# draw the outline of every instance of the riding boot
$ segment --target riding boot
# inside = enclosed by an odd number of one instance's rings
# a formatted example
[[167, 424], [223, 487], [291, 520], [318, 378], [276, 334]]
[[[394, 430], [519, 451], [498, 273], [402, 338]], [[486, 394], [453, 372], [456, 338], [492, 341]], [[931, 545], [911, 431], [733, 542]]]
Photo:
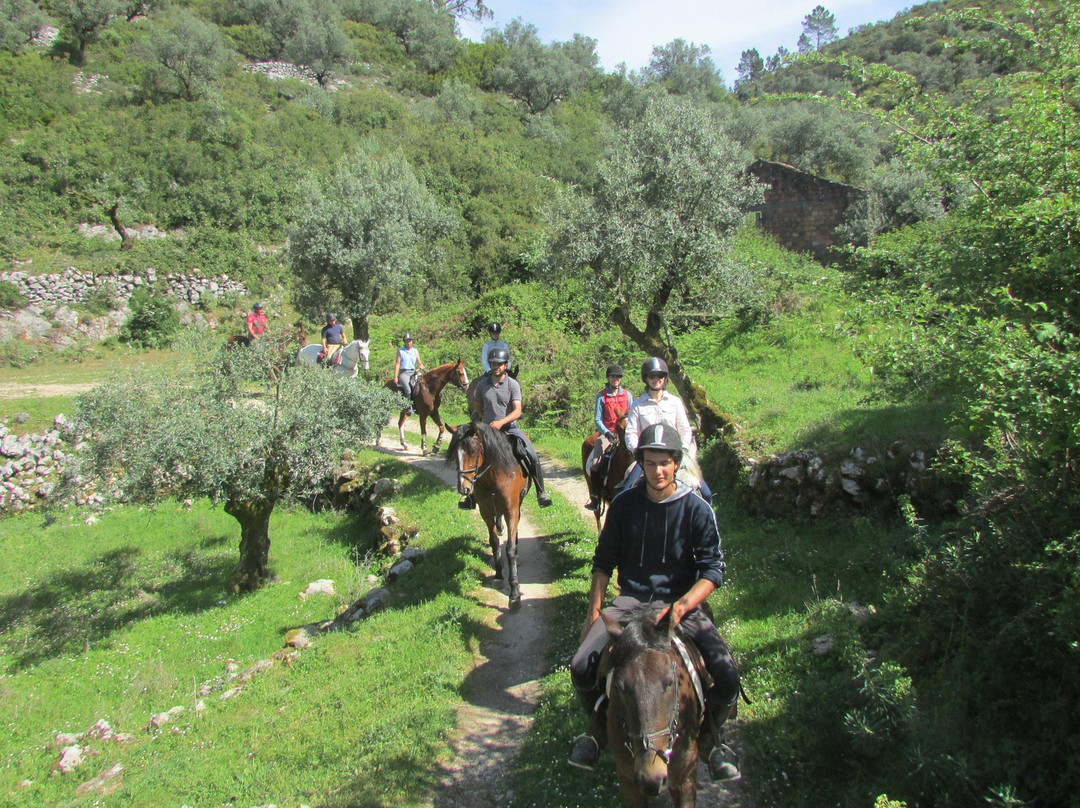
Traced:
[[587, 691], [578, 691], [577, 695], [590, 716], [587, 731], [573, 739], [568, 764], [573, 767], [590, 771], [594, 769], [600, 752], [607, 744], [607, 712], [608, 700], [599, 689], [591, 689]]
[[538, 504], [542, 509], [553, 505], [550, 495], [544, 489], [543, 472], [538, 458], [531, 463], [533, 481], [536, 487]]
[[738, 780], [741, 776], [738, 767], [738, 759], [733, 749], [723, 742], [723, 725], [735, 712], [739, 694], [732, 698], [721, 696], [713, 687], [707, 695], [705, 714], [698, 740], [700, 758], [706, 761], [712, 780]]

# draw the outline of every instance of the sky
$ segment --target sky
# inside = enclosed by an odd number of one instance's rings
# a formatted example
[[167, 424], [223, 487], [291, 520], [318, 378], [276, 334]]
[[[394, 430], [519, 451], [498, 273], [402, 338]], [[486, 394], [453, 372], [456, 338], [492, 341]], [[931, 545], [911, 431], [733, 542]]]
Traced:
[[486, 28], [503, 27], [517, 16], [536, 27], [542, 42], [569, 41], [576, 32], [595, 39], [602, 68], [609, 72], [622, 62], [633, 72], [649, 63], [654, 46], [662, 46], [678, 38], [711, 48], [711, 57], [720, 71], [725, 84], [731, 86], [737, 77], [736, 68], [743, 50], [756, 47], [763, 59], [774, 54], [781, 45], [795, 52], [803, 18], [820, 2], [834, 15], [839, 35], [844, 37], [852, 27], [890, 19], [899, 12], [919, 3], [901, 0], [692, 0], [496, 0], [484, 0], [496, 17], [481, 24], [464, 19], [459, 25], [463, 37], [480, 41]]

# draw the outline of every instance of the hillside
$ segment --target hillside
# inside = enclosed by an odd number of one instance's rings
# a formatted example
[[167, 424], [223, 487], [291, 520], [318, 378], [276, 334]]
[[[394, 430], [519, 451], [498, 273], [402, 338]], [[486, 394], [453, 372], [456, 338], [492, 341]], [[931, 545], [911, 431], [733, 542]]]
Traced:
[[[929, 463], [949, 506], [932, 511], [891, 477], [877, 485], [890, 507], [812, 522], [759, 520], [723, 503], [757, 575], [752, 601], [761, 632], [742, 634], [761, 670], [759, 685], [822, 697], [761, 707], [792, 744], [769, 748], [764, 719], [749, 732], [799, 779], [800, 805], [893, 797], [925, 806], [1076, 804], [1080, 598], [1076, 597], [1080, 397], [1077, 167], [1080, 17], [1070, 2], [964, 9], [960, 3], [927, 4], [891, 21], [774, 59], [728, 94], [700, 54], [662, 45], [656, 64], [635, 74], [601, 72], [589, 38], [544, 44], [523, 20], [470, 44], [456, 37], [454, 13], [479, 12], [483, 4], [384, 0], [141, 3], [10, 0], [0, 25], [0, 256], [17, 271], [228, 275], [270, 306], [279, 326], [336, 310], [359, 337], [373, 338], [373, 374], [385, 376], [402, 331], [419, 332], [426, 361], [475, 360], [485, 322], [506, 323], [528, 393], [526, 425], [542, 445], [569, 457], [589, 423], [589, 405], [603, 365], [616, 360], [632, 371], [648, 354], [666, 356], [675, 385], [700, 423], [707, 465], [733, 492], [770, 455], [811, 457], [788, 477], [817, 472], [814, 451], [836, 459], [879, 457], [900, 438], [918, 437], [938, 450]], [[866, 203], [845, 223], [843, 266], [823, 268], [760, 239], [749, 215], [762, 196], [743, 170], [757, 156], [867, 189]], [[144, 315], [138, 338], [51, 357], [79, 361], [91, 351], [133, 361], [146, 346], [170, 340], [176, 306], [151, 285], [127, 315]], [[877, 619], [853, 628], [839, 599], [818, 599], [816, 586], [845, 574], [880, 605]], [[252, 302], [234, 295], [203, 301], [204, 313], [236, 323]], [[793, 634], [806, 644], [825, 632], [840, 637], [840, 653], [808, 664]], [[772, 566], [789, 578], [789, 599], [814, 580], [813, 604], [791, 604], [767, 575]], [[836, 760], [858, 760], [857, 777], [827, 776]], [[28, 362], [25, 339], [4, 347], [10, 365]], [[76, 314], [116, 302], [99, 298], [74, 307]], [[6, 285], [0, 297], [8, 309], [22, 304]], [[21, 384], [25, 368], [12, 368], [3, 382]], [[784, 636], [778, 651], [767, 648], [770, 631]], [[788, 796], [774, 781], [762, 793]]]

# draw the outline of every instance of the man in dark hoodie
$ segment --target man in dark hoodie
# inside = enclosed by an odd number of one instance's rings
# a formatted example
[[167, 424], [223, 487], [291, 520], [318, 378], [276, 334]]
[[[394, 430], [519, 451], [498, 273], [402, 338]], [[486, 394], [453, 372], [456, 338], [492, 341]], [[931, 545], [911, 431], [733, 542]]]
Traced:
[[642, 483], [622, 491], [612, 502], [594, 554], [587, 614], [578, 650], [571, 663], [571, 675], [576, 692], [590, 718], [589, 731], [574, 739], [569, 765], [591, 771], [606, 740], [606, 698], [597, 679], [598, 662], [609, 637], [600, 615], [610, 578], [617, 567], [620, 594], [603, 613], [619, 621], [643, 602], [664, 604], [659, 617], [669, 616], [698, 647], [713, 683], [706, 699], [706, 715], [699, 741], [700, 753], [715, 780], [734, 780], [740, 776], [734, 752], [721, 741], [721, 728], [734, 709], [740, 690], [740, 676], [725, 642], [700, 605], [722, 581], [725, 567], [715, 515], [708, 504], [675, 476], [682, 459], [683, 446], [676, 428], [657, 423], [642, 430], [635, 455], [644, 472]]

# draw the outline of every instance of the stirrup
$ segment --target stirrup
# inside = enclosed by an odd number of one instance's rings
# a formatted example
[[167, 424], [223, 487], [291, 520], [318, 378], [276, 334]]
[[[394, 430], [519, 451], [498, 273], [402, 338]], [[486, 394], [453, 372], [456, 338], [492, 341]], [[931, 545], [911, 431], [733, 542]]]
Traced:
[[707, 765], [712, 781], [735, 781], [741, 779], [741, 773], [738, 767], [738, 758], [733, 749], [726, 744], [720, 743], [713, 748], [708, 757]]
[[587, 733], [583, 733], [573, 739], [570, 754], [567, 761], [570, 766], [587, 771], [593, 771], [599, 756], [599, 745], [596, 739]]
[[463, 510], [471, 510], [475, 508], [475, 502], [473, 498], [470, 494], [466, 494], [458, 503], [458, 507]]

